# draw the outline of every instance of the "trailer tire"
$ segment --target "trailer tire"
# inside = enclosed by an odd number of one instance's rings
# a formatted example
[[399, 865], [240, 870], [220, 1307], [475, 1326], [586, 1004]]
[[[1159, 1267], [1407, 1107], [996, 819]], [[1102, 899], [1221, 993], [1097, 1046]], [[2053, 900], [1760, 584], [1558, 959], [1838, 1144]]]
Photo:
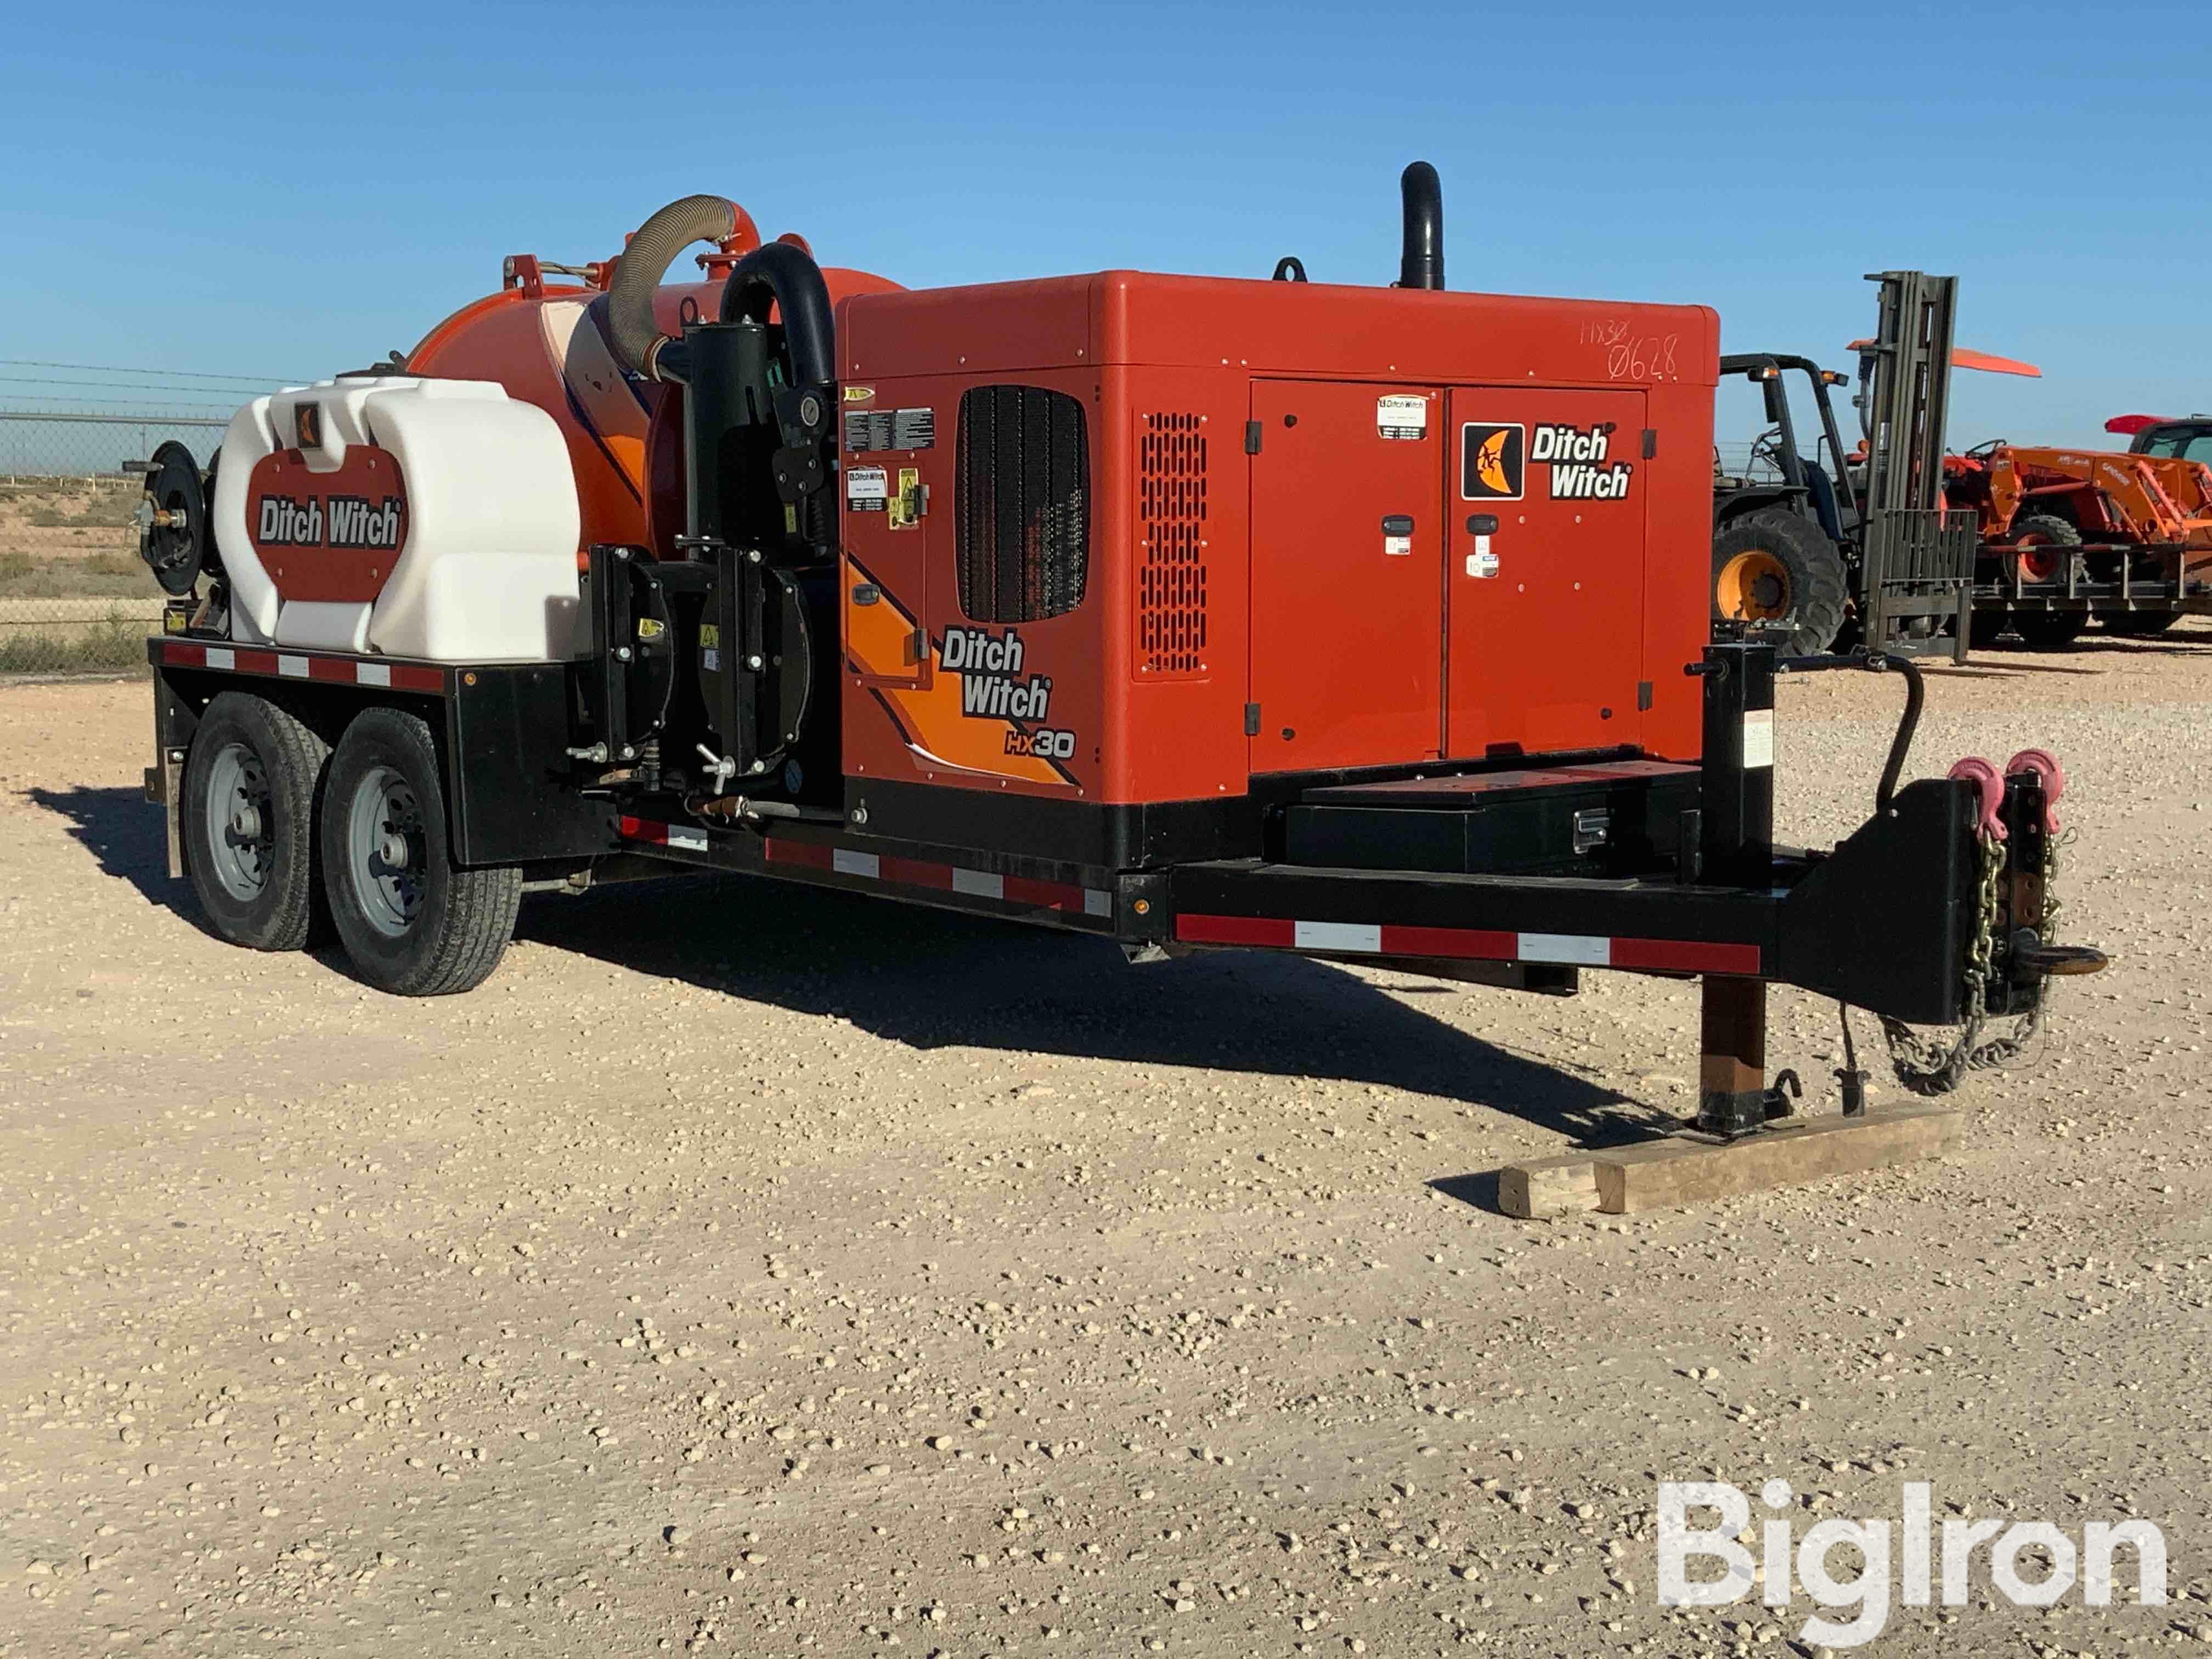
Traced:
[[307, 726], [266, 699], [249, 693], [225, 690], [210, 701], [194, 733], [185, 770], [180, 830], [185, 867], [210, 931], [229, 943], [266, 951], [297, 951], [307, 945], [317, 921], [318, 805], [330, 750]]
[[2089, 618], [2086, 611], [2027, 611], [2015, 616], [2013, 625], [2027, 647], [2036, 650], [2060, 650], [2074, 643], [2087, 629]]
[[2109, 632], [2124, 637], [2150, 638], [2164, 635], [2179, 621], [2179, 611], [2133, 611], [2108, 614], [2103, 617], [2103, 626]]
[[1753, 513], [1720, 526], [1713, 539], [1711, 610], [1716, 619], [1738, 619], [1788, 632], [1784, 647], [1786, 654], [1812, 654], [1827, 650], [1844, 625], [1848, 604], [1846, 573], [1839, 551], [1814, 526], [1794, 512], [1769, 510]]
[[2007, 580], [2032, 584], [2058, 580], [2066, 573], [2068, 550], [2082, 544], [2081, 532], [2069, 520], [2052, 514], [2035, 514], [2018, 518], [2011, 528], [2014, 550], [2006, 556]]
[[461, 869], [452, 863], [439, 757], [431, 730], [422, 720], [398, 709], [376, 707], [359, 714], [344, 731], [330, 763], [322, 821], [322, 861], [330, 912], [353, 967], [364, 981], [394, 995], [444, 995], [473, 988], [494, 972], [512, 935], [521, 891], [521, 872], [516, 866]]

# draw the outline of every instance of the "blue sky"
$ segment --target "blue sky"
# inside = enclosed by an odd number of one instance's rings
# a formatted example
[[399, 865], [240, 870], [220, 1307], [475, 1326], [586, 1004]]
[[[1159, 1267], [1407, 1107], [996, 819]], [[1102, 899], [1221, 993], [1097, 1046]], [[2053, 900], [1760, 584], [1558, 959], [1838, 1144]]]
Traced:
[[[709, 191], [746, 203], [768, 233], [802, 229], [822, 257], [921, 286], [1118, 266], [1257, 276], [1295, 252], [1317, 280], [1386, 283], [1395, 273], [1397, 170], [1425, 156], [1444, 178], [1451, 287], [1713, 304], [1729, 349], [1792, 349], [1833, 360], [1873, 317], [1867, 270], [1913, 265], [1962, 277], [1960, 342], [2041, 363], [2042, 382], [1960, 375], [1952, 435], [2090, 441], [2111, 412], [2212, 408], [2212, 179], [2201, 121], [2212, 52], [2202, 3], [2004, 9], [1747, 4], [1405, 5], [474, 6], [399, 0], [370, 9], [109, 2], [18, 9], [10, 21], [0, 141], [12, 161], [0, 191], [0, 357], [275, 377], [325, 374], [413, 343], [439, 317], [495, 285], [504, 253], [597, 258], [666, 198]], [[0, 380], [0, 405], [97, 393]], [[11, 378], [68, 373], [0, 365]]]

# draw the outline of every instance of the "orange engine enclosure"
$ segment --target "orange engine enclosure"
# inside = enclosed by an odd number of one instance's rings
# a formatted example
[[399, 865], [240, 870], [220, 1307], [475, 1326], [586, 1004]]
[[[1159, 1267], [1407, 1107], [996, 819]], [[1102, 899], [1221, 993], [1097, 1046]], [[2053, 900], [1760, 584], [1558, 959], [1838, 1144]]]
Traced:
[[[981, 789], [1110, 805], [1241, 797], [1257, 775], [1315, 774], [1625, 748], [1686, 761], [1700, 752], [1701, 683], [1684, 673], [1705, 645], [1718, 324], [1711, 309], [1116, 272], [845, 298], [837, 307], [837, 349], [846, 410], [932, 409], [933, 446], [842, 459], [918, 475], [929, 506], [917, 525], [895, 529], [884, 512], [842, 511], [842, 754], [851, 780]], [[1090, 565], [1084, 602], [1062, 616], [981, 630], [1019, 634], [1022, 674], [1054, 682], [1045, 720], [994, 721], [962, 714], [961, 676], [945, 668], [945, 629], [976, 630], [960, 611], [955, 512], [961, 394], [984, 384], [1050, 387], [1082, 401], [1090, 447]], [[1630, 470], [1619, 499], [1555, 498], [1543, 428], [1606, 435], [1603, 465]], [[1523, 465], [1518, 498], [1467, 499], [1464, 436], [1520, 426]], [[1421, 435], [1382, 435], [1384, 398], [1422, 401]], [[1066, 759], [1015, 754], [1038, 725], [1073, 736]]]

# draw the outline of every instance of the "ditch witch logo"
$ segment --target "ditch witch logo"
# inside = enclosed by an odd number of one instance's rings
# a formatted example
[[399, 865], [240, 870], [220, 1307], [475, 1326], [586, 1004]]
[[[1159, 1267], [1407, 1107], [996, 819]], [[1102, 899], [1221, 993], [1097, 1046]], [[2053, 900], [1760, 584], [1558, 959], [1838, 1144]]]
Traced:
[[1628, 496], [1633, 469], [1630, 463], [1608, 459], [1614, 423], [1603, 422], [1586, 428], [1569, 423], [1544, 423], [1529, 428], [1519, 423], [1468, 422], [1462, 425], [1462, 499], [1469, 501], [1517, 501], [1524, 498], [1526, 465], [1531, 463], [1548, 468], [1548, 498], [1561, 501], [1622, 500]]
[[1048, 676], [1020, 678], [1024, 648], [1018, 633], [1012, 629], [997, 637], [982, 629], [946, 629], [940, 657], [943, 669], [963, 675], [962, 700], [963, 714], [972, 718], [1038, 721], [1047, 719], [1054, 685]]
[[400, 545], [404, 532], [404, 505], [398, 495], [386, 495], [380, 503], [353, 496], [310, 497], [303, 501], [289, 496], [264, 495], [259, 498], [256, 542], [272, 547], [325, 547], [346, 550], [390, 550]]

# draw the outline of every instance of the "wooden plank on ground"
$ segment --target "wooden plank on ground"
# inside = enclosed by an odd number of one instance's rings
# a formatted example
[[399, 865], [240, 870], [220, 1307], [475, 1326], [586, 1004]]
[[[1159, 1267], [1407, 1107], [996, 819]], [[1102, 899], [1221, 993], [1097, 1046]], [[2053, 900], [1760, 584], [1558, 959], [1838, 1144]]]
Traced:
[[1508, 1216], [1524, 1219], [1544, 1218], [1596, 1209], [1599, 1201], [1593, 1153], [1577, 1152], [1509, 1165], [1498, 1171], [1498, 1200], [1500, 1209]]
[[1963, 1121], [1956, 1110], [1917, 1104], [1872, 1109], [1856, 1116], [1832, 1115], [1778, 1125], [1732, 1142], [1692, 1134], [1591, 1153], [1600, 1212], [1618, 1214], [1677, 1207], [1845, 1175], [1856, 1174], [1940, 1154], [1958, 1137]]

